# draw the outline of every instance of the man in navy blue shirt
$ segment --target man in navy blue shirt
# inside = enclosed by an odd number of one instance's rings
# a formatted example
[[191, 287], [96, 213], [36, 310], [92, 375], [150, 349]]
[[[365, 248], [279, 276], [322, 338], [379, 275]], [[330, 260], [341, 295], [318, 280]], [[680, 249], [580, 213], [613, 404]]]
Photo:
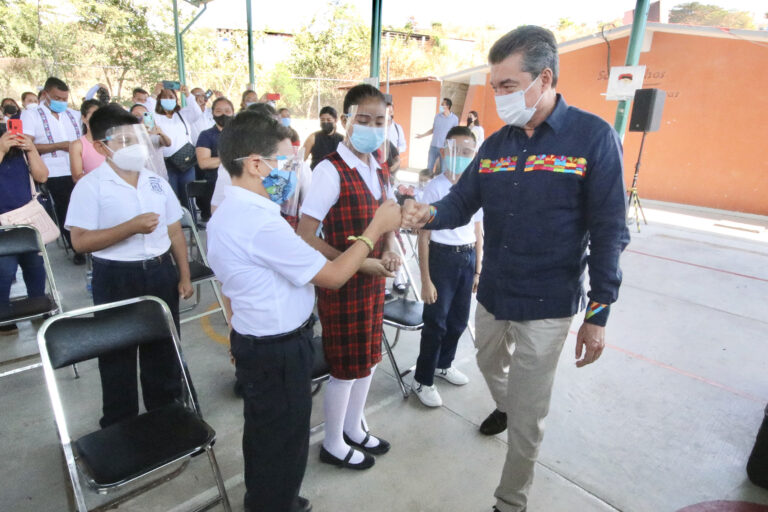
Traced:
[[[557, 44], [551, 32], [540, 27], [522, 26], [503, 36], [489, 51], [490, 83], [495, 93], [497, 112], [507, 125], [486, 140], [475, 159], [446, 197], [430, 206], [407, 201], [402, 215], [405, 228], [448, 229], [466, 224], [477, 210], [483, 207], [485, 236], [483, 270], [479, 283], [476, 328], [477, 360], [497, 407], [479, 428], [483, 434], [494, 435], [508, 428], [508, 451], [494, 510], [500, 512], [524, 511], [541, 440], [543, 420], [548, 412], [557, 363], [574, 315], [587, 305], [586, 313], [576, 341], [576, 366], [582, 367], [598, 360], [605, 346], [605, 327], [611, 303], [616, 301], [621, 280], [619, 256], [630, 240], [625, 221], [625, 202], [621, 143], [612, 126], [596, 116], [568, 105], [556, 91], [558, 72]], [[589, 273], [588, 305], [583, 290], [583, 276], [588, 263]]]

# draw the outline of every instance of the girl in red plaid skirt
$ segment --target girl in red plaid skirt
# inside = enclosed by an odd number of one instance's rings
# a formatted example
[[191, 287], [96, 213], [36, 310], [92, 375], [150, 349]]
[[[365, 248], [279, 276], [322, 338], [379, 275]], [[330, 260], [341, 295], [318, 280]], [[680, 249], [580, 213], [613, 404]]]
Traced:
[[[358, 273], [339, 290], [318, 290], [318, 310], [322, 327], [323, 345], [331, 376], [325, 392], [324, 406], [325, 420], [325, 437], [320, 455], [321, 461], [343, 467], [366, 469], [375, 463], [374, 455], [387, 453], [390, 443], [369, 434], [363, 411], [374, 369], [381, 359], [381, 341], [385, 280], [402, 263], [394, 250], [394, 232], [375, 243], [372, 253]], [[332, 260], [347, 248], [369, 223], [378, 207], [387, 197], [389, 190], [389, 173], [386, 163], [380, 164], [376, 155], [386, 140], [386, 101], [381, 92], [372, 86], [363, 84], [352, 88], [345, 97], [343, 122], [347, 125], [347, 137], [336, 149], [315, 167], [309, 193], [302, 206], [298, 232], [308, 243]], [[315, 236], [322, 221], [324, 240]]]

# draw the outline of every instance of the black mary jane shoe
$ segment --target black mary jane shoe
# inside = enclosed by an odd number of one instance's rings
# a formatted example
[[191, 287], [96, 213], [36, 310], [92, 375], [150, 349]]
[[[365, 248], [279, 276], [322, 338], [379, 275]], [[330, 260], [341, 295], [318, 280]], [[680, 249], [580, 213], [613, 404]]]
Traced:
[[365, 446], [371, 437], [370, 433], [366, 431], [366, 435], [361, 443], [355, 442], [344, 433], [343, 436], [344, 441], [351, 446], [362, 450], [372, 455], [381, 455], [387, 453], [391, 447], [390, 443], [382, 439], [378, 438], [379, 442], [378, 446], [371, 447]]
[[323, 447], [321, 447], [320, 458], [321, 462], [336, 466], [357, 470], [364, 470], [372, 467], [375, 463], [375, 458], [367, 453], [362, 452], [364, 459], [358, 463], [351, 463], [350, 461], [355, 451], [354, 447], [350, 449], [347, 455], [343, 460], [334, 456]]

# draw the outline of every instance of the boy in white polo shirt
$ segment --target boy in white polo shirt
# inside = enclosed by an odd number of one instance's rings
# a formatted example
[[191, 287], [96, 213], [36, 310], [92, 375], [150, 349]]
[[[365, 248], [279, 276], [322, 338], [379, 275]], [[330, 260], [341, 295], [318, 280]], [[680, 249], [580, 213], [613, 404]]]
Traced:
[[[459, 339], [466, 328], [469, 316], [472, 293], [476, 291], [479, 279], [482, 256], [482, 210], [479, 210], [468, 224], [451, 230], [422, 230], [418, 236], [419, 260], [422, 283], [422, 297], [425, 303], [423, 315], [424, 324], [421, 335], [420, 353], [417, 362], [412, 389], [423, 404], [430, 407], [442, 406], [442, 399], [434, 384], [434, 378], [439, 377], [455, 385], [465, 385], [468, 381], [467, 377], [452, 365]], [[475, 156], [475, 137], [468, 127], [457, 126], [450, 129], [446, 137], [445, 147], [441, 149], [441, 159], [442, 173], [430, 181], [424, 191], [421, 201], [428, 203], [436, 202], [446, 195]]]
[[[74, 189], [66, 221], [76, 252], [93, 254], [93, 276], [92, 285], [94, 304], [102, 304], [144, 295], [156, 296], [167, 302], [179, 331], [179, 295], [187, 298], [192, 295], [186, 243], [181, 227], [182, 210], [169, 184], [145, 166], [151, 146], [146, 131], [136, 118], [116, 104], [99, 108], [91, 117], [90, 124], [95, 149], [107, 160], [79, 181]], [[103, 399], [103, 415], [100, 424], [104, 427], [138, 414], [138, 396], [136, 372], [136, 347], [100, 357], [99, 362]], [[147, 410], [167, 405], [181, 395], [181, 383], [178, 365], [172, 343], [143, 344], [139, 349], [143, 400]]]
[[[54, 202], [56, 215], [60, 224], [64, 222], [74, 184], [70, 169], [69, 152], [69, 143], [82, 137], [81, 112], [68, 108], [69, 89], [66, 83], [55, 77], [49, 77], [45, 83], [39, 105], [33, 109], [25, 109], [21, 115], [24, 133], [32, 137], [37, 149], [50, 172], [47, 184]], [[84, 256], [76, 251], [74, 261], [77, 265], [85, 263]], [[66, 230], [62, 230], [66, 243], [71, 246], [70, 234]]]
[[310, 502], [298, 495], [307, 462], [311, 406], [311, 374], [313, 359], [311, 315], [315, 299], [314, 286], [337, 289], [356, 273], [380, 237], [400, 225], [400, 207], [392, 201], [382, 204], [367, 229], [353, 237], [354, 241], [346, 251], [331, 262], [303, 241], [280, 214], [280, 205], [293, 195], [297, 182], [289, 131], [274, 119], [251, 111], [243, 111], [224, 127], [219, 140], [219, 155], [232, 180], [232, 185], [207, 226], [209, 262], [222, 284], [222, 291], [231, 301], [232, 318], [231, 349], [236, 365], [236, 376], [243, 393], [245, 422], [243, 440], [245, 471], [245, 510], [253, 512], [305, 512], [311, 510]]

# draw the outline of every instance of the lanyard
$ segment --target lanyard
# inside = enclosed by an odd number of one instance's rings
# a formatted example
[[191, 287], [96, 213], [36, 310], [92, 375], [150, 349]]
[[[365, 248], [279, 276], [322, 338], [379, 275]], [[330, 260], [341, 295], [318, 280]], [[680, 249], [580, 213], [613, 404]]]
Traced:
[[[37, 110], [42, 120], [45, 133], [46, 137], [51, 145], [55, 143], [53, 138], [48, 119], [44, 112], [43, 108], [38, 108]], [[74, 127], [76, 135], [78, 139], [81, 137], [80, 130], [74, 118], [71, 113], [67, 110], [63, 113], [65, 113]], [[50, 153], [51, 157], [58, 157], [57, 153], [54, 151]]]

